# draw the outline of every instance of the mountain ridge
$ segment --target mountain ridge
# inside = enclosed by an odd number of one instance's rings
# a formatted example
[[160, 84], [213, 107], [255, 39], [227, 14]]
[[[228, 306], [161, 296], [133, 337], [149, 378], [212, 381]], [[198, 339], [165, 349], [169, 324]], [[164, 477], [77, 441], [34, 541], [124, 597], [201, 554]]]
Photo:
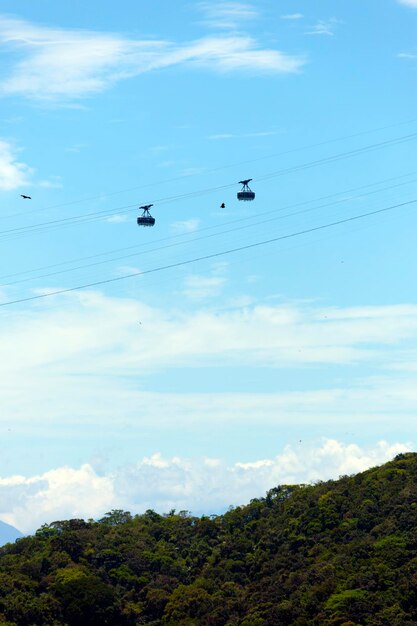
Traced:
[[14, 542], [15, 540], [24, 536], [23, 533], [13, 526], [1, 520], [0, 521], [0, 547], [7, 543]]

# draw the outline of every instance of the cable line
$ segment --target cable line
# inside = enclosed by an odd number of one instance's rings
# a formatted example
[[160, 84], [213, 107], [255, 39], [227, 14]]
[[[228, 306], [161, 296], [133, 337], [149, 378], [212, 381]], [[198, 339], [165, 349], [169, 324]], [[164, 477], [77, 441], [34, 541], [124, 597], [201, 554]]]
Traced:
[[288, 234], [229, 249], [190, 259], [170, 264], [111, 278], [53, 291], [28, 297], [8, 301], [0, 303], [0, 307], [47, 298], [52, 296], [71, 292], [121, 281], [126, 279], [158, 272], [183, 266], [198, 262], [215, 258], [265, 245], [279, 241], [326, 229], [343, 224], [386, 212], [409, 205], [417, 203], [417, 199], [413, 199], [405, 202], [347, 218]]
[[[185, 242], [181, 241], [149, 249], [142, 252], [136, 252], [129, 254], [102, 260], [52, 272], [35, 276], [27, 277], [1, 284], [2, 287], [13, 285], [49, 277], [78, 270], [92, 267], [137, 256], [140, 254], [146, 254], [194, 242], [234, 232], [252, 228], [253, 224], [248, 224], [197, 237], [194, 237]], [[372, 191], [327, 203], [263, 220], [258, 219], [259, 216], [311, 203], [313, 201], [308, 201], [292, 205], [264, 213], [259, 213], [255, 216], [251, 216], [246, 219], [256, 219], [256, 225], [260, 225], [288, 217], [298, 215], [358, 199], [405, 185], [416, 181], [412, 180]], [[240, 222], [240, 220], [234, 220], [232, 223]], [[165, 238], [165, 240], [169, 240], [173, 238]], [[338, 194], [347, 192], [341, 192]]]
[[[203, 173], [208, 174], [239, 166], [290, 154], [304, 150], [322, 146], [341, 141], [397, 127], [415, 123], [417, 118], [366, 130], [316, 143], [298, 147], [276, 153], [242, 161], [210, 169]], [[185, 179], [198, 175], [196, 174], [186, 174], [180, 176], [128, 188], [94, 196], [87, 198], [79, 199], [34, 210], [7, 215], [0, 216], [0, 220], [21, 215], [26, 215], [80, 203], [87, 202], [108, 197], [119, 194], [138, 190], [146, 187], [150, 187]]]
[[[410, 133], [410, 134], [361, 147], [356, 149], [344, 152], [338, 153], [334, 155], [295, 166], [278, 170], [254, 179], [260, 181], [315, 167], [321, 165], [326, 164], [353, 157], [390, 146], [404, 143], [413, 140], [417, 139], [417, 133]], [[137, 204], [116, 208], [110, 209], [53, 220], [36, 224], [17, 227], [0, 231], [1, 239], [10, 238], [10, 235], [17, 235], [48, 230], [63, 225], [75, 225], [96, 220], [112, 214], [116, 211], [137, 207]], [[236, 186], [236, 183], [229, 184], [195, 191], [184, 194], [169, 196], [157, 199], [152, 199], [149, 203], [156, 204], [160, 204], [193, 197], [231, 188]]]
[[262, 180], [266, 180], [273, 177], [280, 176], [297, 171], [311, 168], [319, 165], [338, 161], [342, 159], [366, 153], [391, 145], [395, 145], [407, 142], [417, 138], [417, 133], [411, 133], [411, 134], [362, 147], [348, 152], [344, 152], [340, 153], [301, 165], [279, 170], [259, 177], [255, 179], [257, 181]]

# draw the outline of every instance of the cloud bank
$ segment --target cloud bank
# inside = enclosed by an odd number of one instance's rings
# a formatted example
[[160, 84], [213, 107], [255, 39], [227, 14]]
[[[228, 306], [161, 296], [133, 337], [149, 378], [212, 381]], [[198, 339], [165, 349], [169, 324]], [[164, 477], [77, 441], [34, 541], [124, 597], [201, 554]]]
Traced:
[[[114, 372], [133, 375], [171, 365], [196, 367], [198, 363], [223, 367], [240, 365], [283, 368], [311, 364], [351, 364], [389, 359], [389, 365], [412, 360], [410, 353], [417, 340], [417, 305], [407, 305], [336, 308], [287, 303], [279, 304], [256, 303], [219, 311], [204, 308], [178, 309], [151, 307], [135, 299], [107, 297], [100, 293], [84, 291], [51, 298], [48, 308], [36, 306], [17, 315], [7, 308], [0, 327], [0, 371], [2, 381], [6, 380], [15, 372], [39, 372], [39, 368], [53, 367], [55, 374], [64, 373], [75, 366], [81, 374], [92, 371], [102, 374]], [[183, 289], [195, 297], [195, 290], [213, 286], [212, 278], [219, 277], [223, 286], [225, 266], [214, 266], [211, 274], [203, 275], [188, 274], [184, 279]], [[142, 321], [143, 329], [138, 334], [137, 321]]]
[[[342, 417], [383, 415], [409, 416], [417, 411], [417, 392], [415, 382], [415, 356], [417, 352], [417, 306], [409, 305], [342, 308], [327, 308], [296, 304], [245, 304], [217, 311], [195, 303], [224, 287], [225, 276], [220, 266], [217, 273], [207, 276], [190, 274], [179, 288], [186, 299], [182, 309], [151, 307], [135, 299], [106, 297], [98, 292], [79, 292], [50, 300], [48, 308], [41, 304], [17, 313], [14, 309], [3, 309], [0, 327], [0, 391], [2, 398], [1, 424], [8, 428], [22, 427], [26, 432], [79, 427], [81, 437], [98, 420], [109, 437], [121, 436], [114, 423], [114, 414], [136, 429], [147, 422], [157, 429], [167, 422], [187, 423], [191, 420], [216, 420], [222, 423], [258, 421], [261, 414], [266, 423], [293, 419], [325, 422], [329, 415]], [[329, 366], [348, 366], [348, 377], [330, 385], [315, 385], [302, 391], [292, 385], [277, 389], [274, 377], [260, 392], [255, 381], [250, 390], [239, 386], [238, 368], [264, 368], [296, 373], [301, 369]], [[159, 373], [181, 377], [181, 369], [194, 371], [195, 382], [184, 394], [170, 384], [160, 390]], [[198, 393], [200, 381], [206, 380], [206, 369], [222, 372], [223, 384], [213, 383], [212, 392]], [[363, 379], [362, 365], [367, 373]]]
[[[247, 303], [230, 309], [212, 310], [185, 303], [182, 309], [151, 307], [134, 298], [112, 298], [97, 292], [72, 293], [26, 309], [3, 309], [0, 327], [0, 392], [2, 399], [0, 427], [5, 444], [0, 483], [0, 518], [27, 532], [48, 521], [69, 517], [97, 517], [114, 507], [140, 511], [153, 507], [162, 512], [173, 508], [212, 513], [259, 496], [278, 483], [309, 481], [354, 472], [387, 460], [406, 448], [407, 435], [417, 411], [415, 368], [417, 349], [417, 307], [412, 305], [325, 308], [309, 303]], [[204, 459], [201, 446], [198, 458], [189, 458], [187, 444], [180, 456], [145, 455], [148, 450], [161, 450], [161, 433], [170, 438], [169, 450], [178, 450], [184, 431], [206, 437], [208, 424], [218, 438], [236, 431], [264, 428], [276, 434], [282, 426], [286, 439], [276, 438], [279, 450], [288, 439], [289, 424], [295, 439], [310, 436], [312, 424], [317, 432], [327, 432], [329, 423], [354, 441], [370, 432], [391, 432], [395, 423], [397, 444], [381, 443], [367, 448], [332, 440], [311, 446], [308, 442], [284, 448], [276, 457], [248, 459], [250, 436], [236, 463], [218, 458]], [[260, 373], [249, 387], [238, 385], [243, 368], [266, 368], [273, 377], [259, 388]], [[321, 369], [318, 383], [305, 387], [315, 369], [328, 365], [348, 367], [348, 372], [328, 382]], [[195, 300], [214, 288], [200, 275], [185, 283]], [[8, 450], [30, 449], [33, 459], [7, 460]], [[311, 368], [300, 389], [297, 384], [300, 368]], [[294, 376], [279, 384], [281, 370], [288, 377], [293, 368]], [[198, 388], [209, 379], [212, 388]], [[31, 472], [34, 461], [42, 470]], [[207, 377], [207, 368], [217, 375]]]
[[122, 508], [138, 514], [150, 508], [162, 513], [172, 510], [190, 510], [195, 514], [220, 514], [230, 506], [248, 503], [251, 498], [264, 496], [267, 490], [281, 484], [307, 483], [359, 472], [392, 459], [397, 453], [410, 451], [410, 444], [380, 442], [367, 447], [343, 443], [333, 439], [325, 439], [317, 444], [304, 447], [301, 442], [298, 447], [287, 446], [275, 458], [236, 462], [231, 465], [214, 458], [164, 458], [157, 453], [105, 475], [99, 475], [89, 463], [77, 468], [63, 466], [32, 477], [17, 475], [0, 478], [0, 518], [27, 533], [33, 532], [44, 523], [76, 517], [97, 518], [113, 508]]

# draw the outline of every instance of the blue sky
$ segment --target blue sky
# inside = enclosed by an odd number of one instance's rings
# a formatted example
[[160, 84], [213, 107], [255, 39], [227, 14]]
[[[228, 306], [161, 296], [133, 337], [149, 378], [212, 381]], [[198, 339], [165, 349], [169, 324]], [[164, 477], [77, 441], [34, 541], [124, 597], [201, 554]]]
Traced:
[[[417, 4], [415, 0], [232, 2], [88, 2], [6, 2], [0, 15], [1, 64], [0, 185], [1, 284], [0, 289], [1, 413], [0, 518], [28, 533], [43, 523], [65, 517], [96, 517], [113, 508], [168, 510], [172, 508], [214, 513], [257, 496], [279, 483], [316, 480], [362, 470], [415, 447], [417, 324], [415, 233], [417, 229], [416, 148]], [[136, 225], [137, 207], [151, 202], [157, 226], [147, 230]], [[255, 202], [237, 202], [238, 180], [252, 177]]]

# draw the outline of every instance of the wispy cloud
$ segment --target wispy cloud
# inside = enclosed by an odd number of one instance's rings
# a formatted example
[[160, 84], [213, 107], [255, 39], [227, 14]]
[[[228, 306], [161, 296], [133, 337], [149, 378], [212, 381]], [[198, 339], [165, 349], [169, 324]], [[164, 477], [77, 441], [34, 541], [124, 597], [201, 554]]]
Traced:
[[4, 140], [0, 140], [0, 190], [7, 191], [21, 188], [25, 186], [29, 183], [30, 178], [33, 173], [33, 169], [26, 164], [18, 160], [17, 151], [12, 144]]
[[236, 2], [222, 2], [218, 3], [200, 2], [198, 8], [205, 16], [205, 24], [215, 28], [228, 29], [234, 29], [238, 27], [242, 24], [255, 19], [258, 17], [258, 13], [251, 4]]
[[158, 145], [150, 148], [149, 151], [152, 155], [158, 156], [165, 153], [173, 149], [175, 149], [175, 145]]
[[211, 140], [222, 140], [235, 138], [240, 136], [241, 135], [236, 135], [232, 133], [217, 133], [219, 134], [210, 135], [209, 138]]
[[150, 508], [163, 513], [173, 508], [177, 510], [190, 510], [195, 514], [220, 514], [230, 506], [248, 503], [252, 498], [264, 496], [267, 490], [281, 484], [309, 483], [317, 480], [336, 479], [341, 475], [356, 473], [390, 460], [397, 454], [410, 451], [410, 444], [381, 441], [365, 447], [332, 439], [324, 439], [318, 442], [287, 446], [274, 457], [254, 460], [241, 460], [229, 465], [219, 458], [186, 458], [178, 456], [165, 458], [157, 452], [134, 463], [120, 467], [117, 471], [98, 474], [90, 463], [77, 467], [63, 466], [32, 476], [12, 475], [0, 478], [0, 518], [26, 532], [32, 532], [43, 524], [59, 519], [78, 518], [98, 518], [113, 508], [121, 508], [138, 514]]
[[199, 300], [207, 298], [212, 298], [218, 296], [226, 283], [226, 274], [228, 267], [228, 263], [214, 263], [210, 274], [206, 275], [191, 274], [185, 277], [183, 291], [184, 295], [188, 298]]
[[107, 220], [106, 221], [110, 223], [122, 223], [126, 222], [130, 219], [129, 216], [125, 215], [118, 214], [114, 214], [105, 219]]
[[53, 177], [49, 179], [41, 180], [37, 185], [42, 188], [49, 189], [59, 189], [63, 187], [63, 185], [61, 177], [57, 176]]
[[[156, 424], [160, 420], [167, 400], [131, 394], [130, 382], [150, 372], [163, 371], [175, 364], [175, 368], [220, 367], [224, 369], [238, 367], [298, 368], [332, 364], [358, 366], [365, 362], [372, 372], [387, 372], [386, 367], [410, 360], [410, 351], [417, 346], [417, 308], [412, 306], [355, 308], [351, 309], [320, 309], [291, 305], [257, 305], [211, 313], [205, 307], [181, 311], [151, 308], [135, 299], [111, 299], [97, 293], [83, 292], [58, 299], [52, 309], [33, 308], [18, 316], [2, 316], [0, 332], [0, 388], [3, 420], [11, 415], [27, 424], [41, 419], [36, 407], [45, 406], [45, 419], [76, 420], [82, 415], [100, 416], [101, 421], [114, 414], [121, 401], [136, 416], [139, 407], [146, 406]], [[343, 397], [344, 410], [363, 413], [378, 406], [386, 413], [417, 409], [416, 381], [402, 381], [402, 373], [392, 373], [393, 380], [369, 383], [358, 390], [339, 389], [313, 394], [278, 395], [275, 399], [269, 394], [244, 399], [219, 398], [218, 415], [225, 421], [239, 414], [241, 419], [259, 413], [260, 402], [265, 415], [295, 406], [299, 415], [310, 412], [313, 406], [327, 414], [340, 411], [339, 403]], [[224, 286], [225, 268], [214, 267], [210, 275], [192, 275], [178, 288], [187, 289], [189, 297], [206, 297]], [[168, 400], [180, 416], [184, 409], [184, 402], [194, 404], [191, 392], [187, 397]], [[94, 405], [96, 392], [102, 397], [101, 409]], [[196, 396], [195, 406], [201, 406], [206, 400]], [[138, 321], [142, 322], [139, 333]]]
[[307, 35], [324, 36], [334, 36], [334, 32], [336, 25], [341, 22], [335, 18], [331, 18], [327, 20], [318, 20], [314, 26], [312, 26], [310, 30], [306, 32]]
[[288, 20], [299, 20], [303, 18], [305, 16], [301, 13], [293, 13], [291, 14], [281, 15], [281, 19]]
[[417, 59], [417, 53], [403, 52], [397, 54], [398, 58], [408, 59], [409, 60], [413, 60]]
[[87, 147], [88, 144], [84, 143], [77, 143], [65, 148], [65, 152], [75, 153], [79, 153], [80, 152]]
[[186, 233], [194, 232], [198, 229], [200, 222], [199, 218], [191, 218], [191, 219], [180, 221], [174, 222], [171, 226], [174, 231], [179, 234]]
[[408, 6], [417, 8], [417, 0], [398, 0], [398, 1], [400, 4]]
[[225, 140], [230, 139], [251, 138], [273, 136], [279, 133], [278, 131], [272, 130], [270, 131], [263, 131], [244, 133], [221, 133], [210, 135], [209, 138], [211, 140]]
[[206, 171], [206, 167], [196, 166], [188, 166], [190, 167], [185, 167], [180, 170], [179, 175], [183, 177], [194, 176], [202, 174]]
[[191, 275], [184, 280], [184, 295], [189, 298], [196, 299], [201, 299], [218, 296], [220, 293], [226, 281], [225, 276], [213, 276]]
[[252, 37], [237, 35], [229, 35], [201, 38], [191, 42], [180, 43], [158, 40], [130, 40], [117, 35], [42, 27], [19, 19], [0, 18], [0, 42], [10, 53], [19, 55], [8, 76], [4, 76], [0, 86], [0, 95], [19, 95], [40, 100], [69, 100], [89, 96], [110, 87], [118, 81], [138, 76], [143, 73], [179, 65], [187, 65], [191, 67], [201, 67], [222, 72], [247, 71], [281, 73], [292, 73], [300, 71], [306, 61], [303, 57], [290, 55], [278, 50], [264, 48]]
[[[137, 459], [137, 445], [145, 431], [157, 450], [161, 430], [174, 439], [185, 428], [204, 429], [209, 422], [215, 429], [263, 426], [305, 428], [348, 428], [354, 431], [391, 429], [394, 421], [398, 432], [407, 430], [417, 411], [416, 373], [412, 368], [398, 369], [395, 365], [414, 362], [417, 345], [417, 307], [412, 305], [341, 308], [322, 308], [309, 304], [235, 302], [235, 308], [212, 310], [198, 297], [183, 299], [182, 307], [148, 306], [139, 300], [139, 285], [132, 285], [135, 297], [113, 298], [94, 292], [73, 293], [18, 311], [4, 308], [0, 322], [0, 393], [2, 400], [0, 427], [8, 435], [8, 450], [18, 449], [29, 439], [37, 457], [54, 458], [49, 467], [59, 468], [67, 462], [74, 468], [74, 450], [80, 448], [79, 461], [87, 464], [97, 450], [119, 447], [125, 459]], [[219, 265], [188, 280], [189, 296], [208, 297], [225, 286], [226, 268]], [[11, 523], [24, 519], [30, 509], [40, 524], [46, 516], [42, 494], [20, 505], [15, 492], [0, 513], [15, 510]], [[112, 508], [111, 501], [77, 499], [74, 485], [71, 507], [81, 515], [94, 516], [100, 508]], [[187, 389], [175, 389], [175, 383], [192, 370], [196, 385], [187, 382]], [[254, 384], [245, 389], [239, 382], [239, 372], [254, 373]], [[311, 371], [311, 387], [299, 389], [301, 369]], [[257, 386], [264, 367], [273, 377]], [[222, 379], [221, 384], [206, 374], [214, 369]], [[210, 379], [210, 388], [199, 389], [200, 382]], [[82, 474], [87, 483], [95, 478], [87, 471]], [[47, 498], [48, 506], [54, 506], [55, 492]], [[184, 281], [174, 288], [179, 291], [188, 287]], [[19, 468], [31, 463], [19, 458]], [[88, 507], [97, 501], [97, 509], [88, 511]], [[51, 518], [59, 516], [51, 507]], [[111, 467], [121, 462], [116, 456]], [[186, 508], [198, 507], [193, 501]], [[221, 279], [210, 283], [203, 279]], [[330, 370], [336, 376], [327, 379]], [[61, 517], [68, 511], [59, 509]], [[285, 369], [285, 377], [278, 376]]]
[[[277, 367], [304, 364], [383, 362], [389, 352], [389, 363], [403, 359], [404, 341], [409, 351], [417, 342], [417, 306], [407, 305], [324, 309], [292, 304], [254, 304], [248, 308], [212, 313], [202, 309], [180, 311], [150, 308], [134, 299], [111, 299], [99, 293], [80, 292], [56, 300], [58, 307], [49, 312], [36, 309], [18, 317], [3, 317], [0, 329], [0, 386], [17, 372], [28, 370], [36, 379], [40, 365], [42, 370], [57, 359], [66, 372], [76, 366], [82, 376], [85, 371], [95, 371], [98, 375], [113, 372], [119, 367], [125, 372], [135, 376], [152, 368], [164, 368], [174, 359], [177, 366], [194, 366], [194, 359], [206, 358], [210, 364], [226, 366], [241, 365]], [[194, 283], [206, 278], [225, 276], [228, 267], [221, 264], [212, 266], [211, 273], [204, 275], [192, 274]], [[135, 319], [151, 322], [145, 335], [137, 337]], [[172, 344], [173, 335], [182, 339]]]

